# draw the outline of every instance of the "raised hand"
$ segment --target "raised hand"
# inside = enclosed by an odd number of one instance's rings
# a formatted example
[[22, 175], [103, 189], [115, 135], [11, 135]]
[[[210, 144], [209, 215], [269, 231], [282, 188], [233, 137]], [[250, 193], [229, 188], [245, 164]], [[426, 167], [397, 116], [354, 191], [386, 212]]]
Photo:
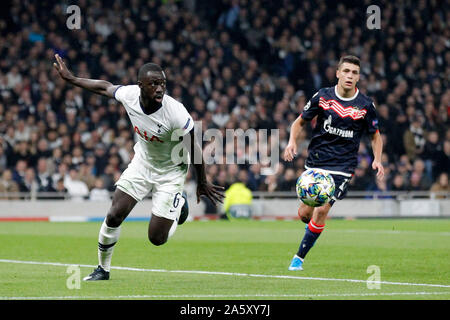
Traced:
[[224, 187], [211, 184], [212, 183], [204, 182], [206, 183], [202, 183], [198, 184], [197, 189], [196, 196], [197, 194], [197, 203], [201, 202], [200, 201], [200, 196], [205, 196], [209, 199], [216, 205], [217, 201], [223, 203], [224, 194], [220, 191], [224, 191]]
[[70, 81], [74, 79], [74, 76], [69, 70], [62, 59], [58, 54], [55, 54], [56, 63], [53, 63], [54, 68], [55, 68], [61, 77], [62, 78], [67, 81]]

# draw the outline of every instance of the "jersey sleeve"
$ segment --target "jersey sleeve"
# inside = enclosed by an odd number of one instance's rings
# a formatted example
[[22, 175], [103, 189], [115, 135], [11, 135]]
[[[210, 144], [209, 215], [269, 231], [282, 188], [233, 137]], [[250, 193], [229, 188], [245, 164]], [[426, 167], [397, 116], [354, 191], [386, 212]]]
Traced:
[[179, 137], [181, 137], [185, 135], [190, 132], [193, 128], [194, 127], [194, 123], [193, 119], [186, 109], [182, 104], [180, 104], [177, 109], [175, 115], [174, 113], [174, 117], [172, 125], [173, 132]]
[[127, 97], [127, 93], [129, 92], [129, 88], [130, 86], [119, 85], [114, 92], [114, 98], [118, 101], [122, 103], [124, 102], [124, 101]]
[[316, 92], [308, 102], [305, 106], [301, 115], [300, 116], [305, 120], [309, 121], [311, 120], [318, 114], [319, 110], [319, 103], [320, 97], [319, 92]]
[[372, 103], [367, 109], [367, 113], [365, 117], [365, 120], [366, 130], [368, 134], [372, 134], [376, 133], [379, 129], [378, 120], [374, 103]]

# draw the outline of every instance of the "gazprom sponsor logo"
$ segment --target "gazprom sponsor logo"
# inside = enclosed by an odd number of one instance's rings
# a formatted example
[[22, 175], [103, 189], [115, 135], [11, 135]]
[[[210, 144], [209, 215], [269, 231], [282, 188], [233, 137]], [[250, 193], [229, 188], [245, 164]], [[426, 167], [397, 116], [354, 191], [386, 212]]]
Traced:
[[341, 137], [348, 138], [353, 138], [354, 134], [353, 130], [345, 130], [331, 126], [332, 120], [332, 116], [330, 115], [327, 120], [324, 121], [324, 130], [330, 134], [337, 135]]

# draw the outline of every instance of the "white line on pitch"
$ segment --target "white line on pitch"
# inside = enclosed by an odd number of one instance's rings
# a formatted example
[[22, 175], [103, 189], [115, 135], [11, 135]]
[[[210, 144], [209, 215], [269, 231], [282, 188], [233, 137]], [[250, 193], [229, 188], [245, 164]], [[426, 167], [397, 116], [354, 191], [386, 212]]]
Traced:
[[[128, 267], [123, 267], [118, 266], [114, 267], [111, 267], [111, 269], [131, 271], [146, 272], [176, 273], [200, 274], [232, 276], [253, 277], [265, 278], [288, 279], [305, 280], [328, 281], [353, 282], [354, 283], [367, 283], [367, 280], [331, 278], [311, 277], [292, 276], [284, 275], [268, 275], [260, 274], [238, 273], [227, 272], [209, 271], [187, 270], [177, 270], [155, 269], [147, 269]], [[76, 265], [80, 267], [96, 268], [98, 266], [94, 265], [70, 264], [65, 263], [43, 262], [0, 259], [0, 262], [8, 263], [40, 265], [61, 266], [71, 266]], [[433, 287], [450, 288], [450, 285], [435, 284], [412, 283], [381, 281], [370, 281], [371, 284], [401, 285], [406, 286], [414, 286]]]
[[319, 297], [332, 297], [336, 296], [343, 297], [359, 297], [382, 296], [411, 295], [437, 295], [450, 294], [450, 292], [384, 292], [379, 293], [352, 293], [344, 294], [340, 293], [320, 294], [239, 294], [235, 295], [231, 294], [217, 295], [200, 294], [196, 295], [130, 295], [108, 296], [60, 296], [38, 297], [0, 297], [0, 300], [52, 300], [75, 299], [125, 299], [154, 298], [156, 299], [161, 298], [185, 298], [183, 299], [192, 298], [247, 298], [251, 297], [264, 298], [272, 298], [277, 297], [286, 298]]
[[428, 232], [424, 231], [404, 230], [382, 230], [360, 229], [330, 229], [326, 231], [329, 231], [339, 233], [367, 233], [380, 234], [401, 235], [407, 234], [422, 235], [424, 236], [429, 235], [443, 236], [447, 237], [450, 236], [450, 232]]

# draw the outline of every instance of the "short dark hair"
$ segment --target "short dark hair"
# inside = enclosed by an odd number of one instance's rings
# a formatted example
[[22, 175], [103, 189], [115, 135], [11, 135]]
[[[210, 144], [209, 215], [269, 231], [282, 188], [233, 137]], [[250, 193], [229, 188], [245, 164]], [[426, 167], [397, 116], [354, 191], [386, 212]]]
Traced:
[[147, 63], [140, 67], [138, 74], [138, 80], [140, 80], [147, 75], [148, 72], [163, 72], [163, 70], [158, 64], [152, 63]]
[[339, 61], [337, 68], [339, 69], [342, 64], [346, 62], [349, 63], [356, 65], [359, 67], [360, 67], [360, 59], [357, 57], [353, 55], [346, 55], [348, 56], [343, 56]]

